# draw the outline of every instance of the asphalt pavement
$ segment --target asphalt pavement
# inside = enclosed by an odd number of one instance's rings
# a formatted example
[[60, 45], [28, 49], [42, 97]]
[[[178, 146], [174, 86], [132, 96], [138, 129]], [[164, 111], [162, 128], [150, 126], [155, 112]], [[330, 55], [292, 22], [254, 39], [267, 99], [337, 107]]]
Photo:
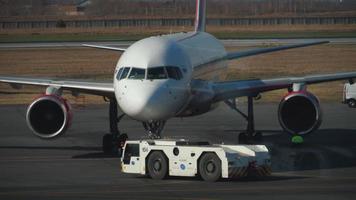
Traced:
[[[293, 146], [290, 141], [290, 137], [282, 131], [278, 123], [277, 114], [278, 104], [259, 104], [255, 105], [256, 117], [256, 128], [264, 133], [264, 139], [262, 143], [267, 145], [272, 155], [273, 176], [262, 178], [248, 178], [233, 180], [223, 180], [213, 183], [205, 182], [198, 178], [187, 178], [171, 177], [165, 180], [157, 181], [144, 176], [120, 173], [120, 159], [116, 157], [108, 157], [101, 152], [101, 142], [103, 134], [108, 133], [108, 105], [88, 106], [84, 108], [75, 108], [73, 124], [65, 136], [52, 140], [42, 140], [33, 135], [27, 127], [25, 119], [26, 106], [0, 106], [0, 199], [142, 199], [284, 199], [343, 199], [347, 200], [356, 198], [356, 110], [339, 103], [322, 104], [324, 120], [320, 130], [305, 139], [305, 144], [298, 146]], [[238, 142], [236, 135], [246, 127], [246, 122], [237, 113], [222, 105], [217, 109], [207, 114], [192, 118], [174, 119], [168, 121], [163, 133], [165, 137], [207, 140], [214, 143], [234, 144]], [[128, 134], [131, 139], [139, 139], [145, 137], [144, 129], [140, 123], [125, 117], [120, 124], [120, 130]], [[242, 109], [246, 110], [245, 105], [241, 105]]]

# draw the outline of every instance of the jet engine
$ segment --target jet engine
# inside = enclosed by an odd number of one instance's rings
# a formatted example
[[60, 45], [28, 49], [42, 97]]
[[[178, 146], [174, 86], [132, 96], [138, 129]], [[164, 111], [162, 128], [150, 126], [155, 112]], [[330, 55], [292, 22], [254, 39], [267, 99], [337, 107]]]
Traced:
[[298, 92], [292, 92], [286, 95], [279, 104], [278, 117], [280, 124], [285, 131], [293, 135], [306, 135], [318, 129], [321, 123], [322, 119], [322, 115], [320, 107], [319, 101], [316, 96], [308, 92], [304, 91]]
[[70, 104], [63, 98], [59, 96], [53, 95], [45, 95], [38, 98], [33, 102], [32, 102], [28, 108], [26, 117], [27, 123], [30, 128], [34, 133], [36, 135], [44, 139], [49, 139], [54, 138], [63, 134], [64, 134], [69, 127], [71, 123], [72, 118], [72, 114]]

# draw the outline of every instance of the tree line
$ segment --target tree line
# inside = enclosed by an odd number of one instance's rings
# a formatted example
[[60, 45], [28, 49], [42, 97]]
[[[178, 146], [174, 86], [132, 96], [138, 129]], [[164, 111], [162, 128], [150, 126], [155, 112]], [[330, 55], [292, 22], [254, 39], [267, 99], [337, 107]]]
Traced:
[[[210, 16], [235, 16], [239, 17], [264, 16], [300, 16], [316, 14], [327, 14], [331, 15], [336, 12], [341, 12], [354, 14], [356, 11], [356, 0], [208, 0], [207, 9]], [[195, 0], [91, 0], [89, 5], [84, 10], [84, 16], [109, 16], [132, 17], [136, 16], [141, 17], [148, 17], [152, 16], [157, 17], [193, 17], [195, 10]], [[74, 0], [58, 1], [57, 5], [53, 6], [53, 0], [51, 6], [51, 12], [48, 11], [49, 0], [0, 0], [0, 16], [34, 16], [61, 15], [60, 12], [53, 12], [54, 8], [62, 9], [63, 4], [75, 6], [79, 1]]]
[[[210, 16], [243, 16], [280, 15], [304, 15], [316, 13], [345, 12], [346, 11], [356, 11], [356, 0], [208, 0], [207, 7]], [[118, 0], [119, 1], [105, 0], [93, 0], [86, 13], [89, 15], [128, 15], [163, 16], [189, 16], [194, 15], [195, 9], [195, 0], [146, 1]]]

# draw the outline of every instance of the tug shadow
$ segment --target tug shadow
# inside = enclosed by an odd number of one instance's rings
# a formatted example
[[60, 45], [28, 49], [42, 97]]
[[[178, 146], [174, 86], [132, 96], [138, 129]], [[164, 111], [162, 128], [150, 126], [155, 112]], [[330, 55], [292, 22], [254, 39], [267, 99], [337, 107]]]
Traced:
[[245, 182], [243, 183], [250, 182], [269, 182], [278, 181], [291, 180], [302, 179], [306, 179], [310, 177], [306, 176], [300, 176], [294, 175], [296, 176], [290, 175], [273, 175], [273, 172], [272, 175], [268, 176], [260, 177], [245, 177], [239, 178], [225, 179], [219, 180], [222, 182], [232, 182], [230, 181], [237, 182]]
[[[259, 177], [241, 177], [226, 179], [220, 179], [216, 182], [242, 182], [244, 183], [249, 182], [265, 182], [280, 181], [287, 180], [306, 179], [310, 177], [306, 176], [302, 176], [284, 175], [274, 175], [272, 174], [271, 176]], [[183, 177], [173, 176], [169, 176], [162, 180], [160, 181], [198, 181], [205, 182], [202, 178], [198, 176], [192, 177]], [[141, 179], [152, 180], [148, 175], [144, 176], [136, 176], [137, 179]], [[153, 180], [156, 181], [158, 180]]]

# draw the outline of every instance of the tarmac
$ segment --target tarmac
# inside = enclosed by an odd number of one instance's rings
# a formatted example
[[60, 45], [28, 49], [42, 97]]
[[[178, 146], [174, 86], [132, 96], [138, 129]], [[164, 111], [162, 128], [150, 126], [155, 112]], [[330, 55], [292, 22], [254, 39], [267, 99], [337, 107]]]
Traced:
[[[320, 41], [328, 41], [332, 44], [356, 44], [356, 38], [314, 38], [310, 39], [225, 39], [221, 41], [226, 48], [230, 46], [235, 47], [246, 47], [264, 45], [262, 46], [277, 45], [297, 44], [304, 43]], [[135, 41], [103, 41], [97, 42], [90, 41], [86, 42], [47, 42], [17, 43], [0, 43], [0, 50], [7, 50], [13, 48], [60, 48], [67, 47], [65, 48], [72, 47], [83, 47], [82, 43], [83, 44], [98, 45], [125, 48], [129, 47]]]
[[[277, 114], [278, 104], [257, 103], [255, 107], [256, 128], [264, 133], [264, 139], [262, 143], [267, 145], [272, 155], [272, 175], [264, 178], [248, 178], [232, 180], [222, 180], [212, 183], [203, 181], [199, 178], [190, 178], [170, 177], [164, 180], [153, 180], [145, 176], [120, 173], [120, 158], [105, 156], [101, 151], [101, 142], [103, 134], [108, 133], [108, 105], [90, 106], [75, 109], [73, 124], [67, 133], [58, 139], [48, 140], [42, 140], [33, 135], [27, 127], [25, 119], [26, 106], [0, 106], [0, 199], [37, 199], [141, 199], [238, 199], [311, 199], [315, 200], [340, 199], [350, 200], [356, 198], [356, 109], [352, 109], [341, 103], [330, 103], [322, 104], [324, 120], [320, 130], [305, 138], [305, 143], [297, 146], [292, 145], [289, 136], [282, 131], [278, 123]], [[246, 128], [246, 123], [241, 116], [222, 104], [219, 108], [207, 114], [195, 117], [169, 120], [162, 134], [167, 138], [184, 138], [205, 140], [216, 143], [234, 144], [238, 142], [237, 137], [238, 133]], [[128, 134], [130, 139], [139, 139], [145, 137], [144, 129], [140, 123], [125, 116], [120, 123], [120, 130]], [[240, 105], [245, 110], [246, 104]]]

